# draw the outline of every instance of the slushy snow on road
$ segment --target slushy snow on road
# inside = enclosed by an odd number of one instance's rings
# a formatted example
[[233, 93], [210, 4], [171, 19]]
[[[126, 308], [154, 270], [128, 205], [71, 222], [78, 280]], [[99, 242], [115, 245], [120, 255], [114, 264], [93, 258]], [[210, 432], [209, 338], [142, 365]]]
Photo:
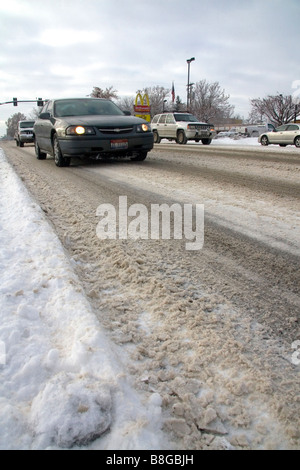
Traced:
[[130, 385], [126, 373], [120, 366], [117, 353], [104, 335], [58, 238], [38, 205], [32, 200], [21, 182], [5, 159], [4, 153], [0, 148], [0, 319], [0, 449], [24, 449], [75, 448], [79, 446], [95, 449], [159, 449], [168, 448], [169, 444], [161, 431], [161, 397], [156, 392], [145, 402]]

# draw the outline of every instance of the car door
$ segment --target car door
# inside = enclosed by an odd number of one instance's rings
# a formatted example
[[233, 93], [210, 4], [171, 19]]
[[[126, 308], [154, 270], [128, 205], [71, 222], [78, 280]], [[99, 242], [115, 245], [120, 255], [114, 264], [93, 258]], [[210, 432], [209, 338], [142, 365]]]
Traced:
[[51, 136], [51, 132], [52, 124], [50, 120], [51, 112], [52, 107], [49, 101], [42, 109], [38, 119], [35, 124], [35, 136], [38, 144], [41, 150], [45, 151], [50, 152], [52, 151]]
[[53, 128], [54, 119], [53, 114], [53, 102], [49, 100], [48, 104], [48, 108], [47, 106], [46, 113], [49, 115], [43, 120], [42, 133], [42, 143], [43, 147], [41, 147], [42, 149], [48, 151], [50, 154], [52, 151], [52, 141], [51, 136]]
[[289, 125], [288, 125], [286, 133], [285, 131], [286, 136], [286, 140], [285, 143], [290, 144], [294, 144], [294, 141], [296, 137], [299, 133], [299, 127], [295, 124], [291, 124]]
[[269, 139], [270, 143], [274, 144], [278, 144], [285, 143], [284, 141], [285, 137], [285, 134], [284, 134], [287, 128], [287, 125], [283, 125], [277, 128], [276, 127], [276, 131], [269, 134]]
[[35, 122], [34, 127], [35, 138], [40, 148], [43, 149], [43, 135], [44, 121], [40, 116], [47, 112], [47, 110], [49, 103], [45, 104], [40, 113], [38, 118], [37, 118]]
[[159, 119], [158, 123], [157, 124], [157, 130], [160, 137], [162, 138], [166, 137], [167, 130], [166, 129], [166, 120], [167, 114], [162, 114]]
[[166, 121], [166, 137], [175, 138], [176, 138], [177, 128], [176, 122], [173, 114], [167, 114]]

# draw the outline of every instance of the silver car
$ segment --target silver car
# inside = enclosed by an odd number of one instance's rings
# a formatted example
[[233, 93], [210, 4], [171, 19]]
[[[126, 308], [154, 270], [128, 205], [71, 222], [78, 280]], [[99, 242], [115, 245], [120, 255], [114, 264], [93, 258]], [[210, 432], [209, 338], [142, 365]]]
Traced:
[[294, 145], [298, 148], [300, 148], [300, 124], [286, 124], [276, 128], [273, 132], [263, 133], [260, 137], [259, 135], [258, 141], [262, 144], [260, 145], [266, 146], [270, 144], [276, 144], [284, 147], [288, 145]]

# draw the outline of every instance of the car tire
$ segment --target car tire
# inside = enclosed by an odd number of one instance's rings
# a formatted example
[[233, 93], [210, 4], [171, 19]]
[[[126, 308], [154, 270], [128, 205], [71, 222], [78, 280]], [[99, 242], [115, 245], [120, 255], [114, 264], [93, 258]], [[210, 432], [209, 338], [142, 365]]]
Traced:
[[294, 144], [297, 148], [300, 148], [300, 136], [297, 136], [295, 139]]
[[179, 132], [178, 130], [176, 142], [181, 145], [183, 145], [187, 143], [187, 139], [185, 134], [184, 131], [180, 130]]
[[270, 145], [269, 144], [269, 141], [267, 136], [265, 135], [261, 137], [261, 145], [266, 146]]
[[70, 165], [70, 158], [64, 157], [62, 154], [59, 144], [58, 139], [56, 133], [53, 138], [53, 153], [56, 166], [61, 167], [66, 167]]
[[140, 153], [136, 156], [131, 158], [131, 161], [138, 162], [144, 161], [147, 157], [147, 152], [142, 152]]
[[161, 141], [161, 139], [157, 131], [153, 131], [154, 140], [154, 144], [159, 144]]
[[213, 139], [202, 139], [202, 144], [205, 145], [210, 145], [212, 140]]
[[24, 147], [24, 143], [20, 141], [19, 140], [19, 145], [20, 147]]
[[47, 155], [46, 153], [41, 151], [39, 146], [36, 140], [34, 142], [35, 146], [35, 150], [36, 156], [38, 160], [45, 160]]

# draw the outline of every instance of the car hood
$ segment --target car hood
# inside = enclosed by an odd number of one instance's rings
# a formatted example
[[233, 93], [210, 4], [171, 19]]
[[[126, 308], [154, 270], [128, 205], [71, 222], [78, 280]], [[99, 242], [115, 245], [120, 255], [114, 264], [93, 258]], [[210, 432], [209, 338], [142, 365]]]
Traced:
[[189, 124], [195, 125], [199, 125], [204, 126], [202, 125], [210, 126], [210, 124], [204, 122], [186, 121], [176, 121], [179, 122]]
[[131, 126], [143, 123], [145, 123], [145, 120], [138, 118], [134, 116], [109, 116], [95, 115], [91, 116], [87, 115], [88, 116], [75, 116], [65, 117], [59, 118], [59, 121], [64, 122], [70, 125], [77, 125], [100, 126], [112, 126], [116, 127]]

